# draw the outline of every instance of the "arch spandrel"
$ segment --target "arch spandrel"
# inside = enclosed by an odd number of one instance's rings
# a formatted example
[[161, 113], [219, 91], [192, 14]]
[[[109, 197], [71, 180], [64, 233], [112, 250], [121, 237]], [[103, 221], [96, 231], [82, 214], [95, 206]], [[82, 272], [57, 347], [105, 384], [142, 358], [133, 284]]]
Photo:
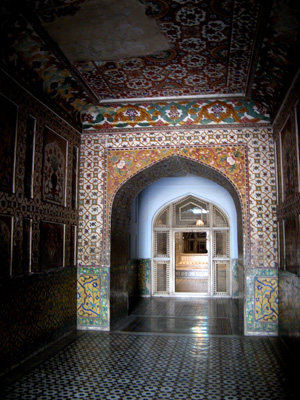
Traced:
[[122, 185], [126, 181], [144, 169], [166, 158], [177, 156], [187, 158], [208, 166], [218, 171], [230, 180], [240, 195], [244, 206], [246, 203], [246, 156], [246, 146], [242, 145], [207, 146], [178, 148], [172, 148], [133, 150], [109, 150], [107, 156], [107, 170], [108, 174], [107, 185], [107, 205], [111, 203], [117, 191]]

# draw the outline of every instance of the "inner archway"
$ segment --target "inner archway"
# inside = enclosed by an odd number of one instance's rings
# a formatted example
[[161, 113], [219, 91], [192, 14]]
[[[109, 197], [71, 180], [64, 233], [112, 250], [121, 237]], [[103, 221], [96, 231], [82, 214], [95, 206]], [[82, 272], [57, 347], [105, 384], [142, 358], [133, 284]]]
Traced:
[[110, 274], [111, 278], [110, 285], [110, 310], [111, 320], [127, 314], [130, 307], [131, 300], [134, 299], [137, 286], [137, 275], [129, 256], [129, 233], [130, 211], [133, 199], [146, 187], [157, 180], [165, 177], [184, 176], [188, 174], [205, 178], [217, 183], [229, 192], [234, 202], [237, 213], [238, 239], [238, 258], [241, 266], [243, 263], [244, 247], [243, 238], [243, 216], [240, 197], [238, 191], [232, 182], [223, 174], [219, 171], [203, 163], [177, 155], [173, 155], [153, 164], [139, 172], [123, 183], [123, 184], [116, 193], [113, 202], [111, 212], [111, 229], [110, 236], [111, 240], [110, 259]]

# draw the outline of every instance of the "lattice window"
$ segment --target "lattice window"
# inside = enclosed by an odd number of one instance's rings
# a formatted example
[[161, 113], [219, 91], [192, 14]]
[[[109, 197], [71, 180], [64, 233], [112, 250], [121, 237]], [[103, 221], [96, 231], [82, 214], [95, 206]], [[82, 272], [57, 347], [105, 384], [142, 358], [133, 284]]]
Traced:
[[214, 245], [213, 252], [213, 257], [216, 258], [220, 258], [229, 257], [229, 234], [228, 236], [229, 231], [228, 230], [224, 230], [220, 231], [215, 230], [213, 233], [214, 236], [213, 241], [213, 247]]
[[190, 196], [182, 200], [181, 200], [173, 205], [173, 222], [174, 226], [195, 227], [202, 227], [209, 226], [210, 222], [209, 217], [209, 204], [196, 198], [192, 196]]
[[228, 227], [229, 225], [228, 220], [224, 213], [222, 213], [219, 209], [214, 206], [213, 207], [213, 226], [216, 227]]
[[169, 284], [170, 266], [169, 262], [165, 262], [155, 261], [154, 264], [154, 281], [155, 293], [168, 294], [169, 292]]
[[229, 294], [229, 261], [215, 261], [214, 264], [214, 293], [217, 294], [221, 294], [225, 295]]
[[168, 207], [161, 211], [156, 218], [154, 223], [154, 227], [169, 227], [169, 205]]
[[164, 257], [168, 258], [169, 256], [169, 231], [155, 231], [154, 236], [154, 257]]

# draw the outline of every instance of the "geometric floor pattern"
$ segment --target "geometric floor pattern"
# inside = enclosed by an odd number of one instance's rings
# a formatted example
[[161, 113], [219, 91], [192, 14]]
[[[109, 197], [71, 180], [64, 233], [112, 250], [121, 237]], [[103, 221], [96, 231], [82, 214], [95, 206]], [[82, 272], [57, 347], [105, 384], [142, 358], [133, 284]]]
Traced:
[[[263, 337], [244, 337], [240, 335], [204, 335], [200, 332], [195, 333], [139, 332], [122, 330], [107, 333], [83, 331], [72, 341], [10, 384], [0, 395], [1, 400], [64, 400], [79, 399], [102, 400], [216, 400], [288, 400], [295, 399], [289, 385], [287, 371], [274, 348], [274, 339]], [[135, 315], [151, 317], [149, 311], [156, 307], [157, 314], [151, 316], [162, 318], [164, 312], [171, 318], [178, 317], [185, 310], [192, 319], [191, 310], [187, 304], [182, 303], [177, 308], [170, 304], [145, 302], [135, 311]], [[194, 304], [192, 308], [201, 307], [212, 313], [209, 304]], [[219, 316], [210, 314], [212, 318], [225, 318], [219, 302]]]

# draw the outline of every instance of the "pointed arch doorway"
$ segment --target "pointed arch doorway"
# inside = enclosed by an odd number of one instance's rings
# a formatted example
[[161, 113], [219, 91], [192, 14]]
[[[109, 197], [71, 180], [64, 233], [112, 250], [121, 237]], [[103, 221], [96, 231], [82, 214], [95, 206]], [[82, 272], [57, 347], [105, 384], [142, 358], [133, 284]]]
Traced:
[[152, 296], [190, 296], [194, 297], [213, 296], [230, 296], [232, 292], [231, 278], [230, 237], [230, 223], [227, 214], [214, 204], [194, 196], [188, 195], [164, 207], [156, 214], [153, 224], [152, 271]]
[[[132, 262], [135, 258], [130, 253], [131, 243], [135, 243], [135, 238], [131, 236], [130, 223], [131, 207], [135, 198], [142, 196], [144, 189], [149, 189], [152, 184], [162, 179], [168, 179], [180, 177], [184, 179], [189, 175], [206, 179], [218, 185], [227, 191], [232, 200], [236, 213], [236, 221], [232, 226], [231, 233], [235, 225], [237, 230], [235, 255], [232, 255], [232, 265], [235, 269], [236, 274], [233, 284], [232, 297], [241, 297], [243, 293], [244, 265], [243, 266], [244, 252], [247, 253], [246, 245], [248, 241], [247, 231], [243, 230], [244, 224], [243, 203], [241, 195], [231, 180], [218, 170], [199, 161], [175, 155], [173, 155], [152, 164], [134, 175], [124, 182], [116, 192], [111, 203], [111, 211], [107, 215], [110, 232], [105, 243], [106, 253], [110, 259], [110, 288], [109, 292], [110, 304], [110, 322], [127, 314], [131, 303], [131, 293], [139, 293], [143, 296], [152, 295], [150, 285], [148, 290], [148, 274], [153, 268], [151, 261], [151, 248], [152, 242], [151, 238], [152, 226], [151, 221], [144, 223], [143, 219], [139, 218], [140, 226], [138, 233], [138, 242], [146, 243], [145, 249], [139, 251], [136, 258], [138, 263], [137, 269], [141, 267], [142, 277], [140, 286], [140, 276], [136, 278], [140, 272], [135, 270]], [[175, 198], [173, 194], [164, 192], [164, 201], [161, 205]], [[153, 213], [148, 211], [144, 214], [152, 218], [159, 206], [158, 206]], [[139, 216], [143, 207], [139, 203]], [[185, 193], [195, 194], [188, 189]], [[197, 189], [193, 184], [188, 187]], [[154, 204], [151, 198], [149, 204]], [[141, 287], [146, 293], [140, 291]], [[148, 254], [148, 243], [150, 247]], [[197, 194], [201, 198], [201, 193]]]

